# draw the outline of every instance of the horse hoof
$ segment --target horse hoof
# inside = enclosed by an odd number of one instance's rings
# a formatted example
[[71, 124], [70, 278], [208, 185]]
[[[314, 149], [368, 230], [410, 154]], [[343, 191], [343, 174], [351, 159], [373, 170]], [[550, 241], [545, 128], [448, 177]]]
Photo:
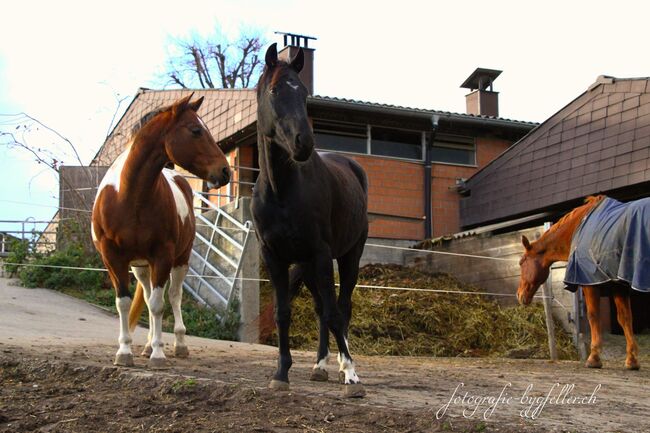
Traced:
[[640, 369], [640, 365], [637, 360], [630, 362], [626, 362], [625, 366], [626, 368], [626, 369], [634, 371]]
[[343, 396], [346, 398], [360, 398], [365, 397], [366, 393], [365, 389], [361, 383], [356, 383], [352, 384], [347, 384], [343, 385]]
[[189, 351], [187, 347], [188, 346], [174, 346], [174, 356], [178, 358], [188, 358], [189, 356]]
[[125, 366], [127, 367], [134, 366], [133, 355], [130, 353], [122, 353], [120, 354], [116, 354], [114, 362], [114, 365], [119, 366]]
[[141, 356], [149, 358], [150, 357], [152, 352], [152, 348], [150, 345], [146, 345], [141, 353]]
[[153, 369], [160, 369], [168, 367], [167, 359], [165, 358], [150, 358], [148, 362], [148, 368]]
[[588, 359], [585, 365], [585, 367], [590, 368], [602, 368], [602, 362], [598, 359], [596, 360]]
[[286, 382], [279, 380], [274, 379], [270, 382], [269, 387], [270, 389], [278, 391], [289, 391], [290, 387], [288, 382]]
[[310, 378], [311, 381], [323, 382], [327, 382], [328, 380], [328, 374], [327, 370], [319, 368], [316, 368], [312, 370]]

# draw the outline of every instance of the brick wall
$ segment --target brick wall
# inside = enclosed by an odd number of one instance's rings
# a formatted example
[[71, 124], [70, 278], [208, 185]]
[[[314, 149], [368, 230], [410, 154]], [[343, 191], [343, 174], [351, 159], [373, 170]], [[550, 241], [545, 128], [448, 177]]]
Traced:
[[433, 237], [437, 237], [458, 232], [460, 231], [459, 211], [460, 197], [455, 188], [456, 180], [462, 178], [466, 179], [470, 177], [479, 169], [487, 164], [508, 148], [510, 142], [504, 140], [487, 138], [477, 138], [477, 159], [478, 167], [459, 166], [446, 164], [432, 164], [432, 203]]
[[[369, 178], [369, 190], [370, 237], [375, 238], [410, 240], [421, 240], [424, 236], [424, 166], [422, 162], [415, 162], [368, 155], [347, 155], [361, 164]], [[456, 179], [469, 177], [477, 171], [477, 167], [460, 166], [445, 164], [432, 164], [432, 199], [433, 233], [434, 237], [455, 233], [460, 230], [459, 219], [459, 194], [455, 191]], [[479, 138], [477, 142], [477, 155], [478, 167], [484, 166], [506, 149], [511, 142], [497, 139]], [[253, 146], [242, 146], [228, 154], [230, 164], [245, 167], [257, 167]], [[253, 181], [254, 173], [248, 171], [234, 171], [234, 180]], [[237, 188], [241, 188], [241, 196], [250, 196], [250, 188], [235, 183], [230, 186], [230, 195], [236, 195]], [[210, 191], [228, 195], [228, 187], [223, 187], [218, 190]], [[227, 197], [220, 197], [221, 205], [231, 201]], [[217, 204], [220, 199], [212, 198]]]
[[418, 240], [422, 238], [424, 230], [423, 178], [424, 170], [422, 163], [398, 160], [374, 156], [356, 155], [349, 155], [361, 164], [368, 176], [369, 182], [369, 199], [370, 231], [369, 236], [375, 238], [400, 239]]

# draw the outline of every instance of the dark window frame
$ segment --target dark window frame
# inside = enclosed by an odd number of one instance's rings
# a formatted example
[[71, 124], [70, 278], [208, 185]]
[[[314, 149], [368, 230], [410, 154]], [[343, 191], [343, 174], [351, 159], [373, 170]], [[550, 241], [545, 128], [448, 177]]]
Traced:
[[[477, 146], [475, 137], [449, 134], [436, 134], [432, 143], [431, 156], [431, 163], [438, 164], [461, 166], [468, 167], [477, 167]], [[435, 148], [461, 150], [471, 152], [471, 156], [473, 161], [468, 163], [439, 160], [435, 160]]]

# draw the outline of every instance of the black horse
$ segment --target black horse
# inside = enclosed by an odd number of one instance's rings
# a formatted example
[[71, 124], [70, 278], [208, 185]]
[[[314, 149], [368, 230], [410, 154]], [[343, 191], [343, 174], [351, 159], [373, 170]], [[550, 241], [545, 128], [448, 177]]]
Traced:
[[[305, 64], [302, 48], [289, 64], [278, 59], [274, 43], [268, 49], [265, 58], [266, 66], [257, 86], [257, 122], [260, 172], [254, 190], [251, 209], [263, 257], [275, 290], [275, 318], [279, 336], [279, 353], [278, 368], [270, 384], [271, 389], [289, 389], [288, 371], [292, 364], [288, 338], [291, 312], [291, 299], [304, 283], [312, 294], [320, 323], [320, 338], [316, 364], [312, 372], [311, 380], [327, 381], [326, 367], [329, 355], [328, 328], [335, 337], [339, 352], [339, 378], [344, 384], [345, 396], [362, 397], [365, 393], [355, 372], [347, 341], [348, 329], [351, 313], [351, 296], [358, 277], [359, 262], [368, 234], [367, 205], [367, 178], [361, 166], [354, 161], [338, 154], [319, 154], [314, 151], [314, 138], [306, 108], [307, 90], [297, 75]], [[333, 259], [337, 259], [340, 277], [340, 289], [337, 301], [333, 272]]]

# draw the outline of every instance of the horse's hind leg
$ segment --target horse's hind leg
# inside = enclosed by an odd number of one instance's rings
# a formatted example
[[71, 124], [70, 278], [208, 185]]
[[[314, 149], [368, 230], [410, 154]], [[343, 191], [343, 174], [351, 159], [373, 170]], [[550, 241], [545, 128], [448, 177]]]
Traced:
[[344, 318], [337, 304], [336, 294], [334, 289], [333, 266], [331, 256], [327, 255], [321, 255], [316, 260], [316, 264], [314, 276], [317, 280], [318, 290], [323, 303], [323, 317], [336, 340], [339, 352], [338, 357], [342, 379], [344, 384], [344, 397], [361, 397], [366, 394], [355, 371], [354, 363], [350, 354], [347, 338], [345, 334], [346, 327]]
[[586, 362], [585, 366], [591, 368], [602, 368], [602, 362], [600, 358], [600, 354], [602, 345], [601, 340], [601, 333], [599, 320], [600, 318], [600, 292], [598, 287], [590, 286], [582, 286], [586, 305], [591, 334], [591, 345], [590, 354]]
[[617, 318], [619, 323], [623, 329], [626, 340], [626, 352], [627, 352], [625, 365], [627, 369], [633, 370], [637, 370], [641, 367], [638, 361], [638, 347], [633, 334], [632, 317], [630, 298], [629, 293], [621, 289], [613, 289], [614, 299], [617, 311]]
[[143, 291], [143, 297], [147, 306], [147, 310], [149, 319], [149, 325], [147, 341], [140, 356], [150, 357], [152, 352], [151, 342], [153, 337], [153, 324], [151, 310], [149, 306], [149, 301], [151, 293], [151, 275], [149, 265], [145, 266], [132, 266], [131, 268], [134, 275], [138, 282], [142, 285]]
[[182, 300], [182, 284], [188, 270], [188, 265], [184, 265], [172, 268], [171, 272], [170, 283], [168, 291], [168, 295], [174, 317], [174, 332], [175, 336], [174, 351], [174, 356], [181, 358], [185, 358], [189, 356], [189, 352], [184, 339], [186, 332], [186, 328], [183, 321], [181, 308]]
[[171, 260], [163, 255], [152, 261], [151, 269], [152, 273], [151, 284], [152, 288], [148, 304], [152, 318], [152, 326], [153, 330], [151, 343], [152, 351], [148, 364], [152, 368], [164, 367], [168, 364], [163, 350], [162, 331], [162, 316], [164, 305], [164, 287], [170, 276], [171, 268]]

